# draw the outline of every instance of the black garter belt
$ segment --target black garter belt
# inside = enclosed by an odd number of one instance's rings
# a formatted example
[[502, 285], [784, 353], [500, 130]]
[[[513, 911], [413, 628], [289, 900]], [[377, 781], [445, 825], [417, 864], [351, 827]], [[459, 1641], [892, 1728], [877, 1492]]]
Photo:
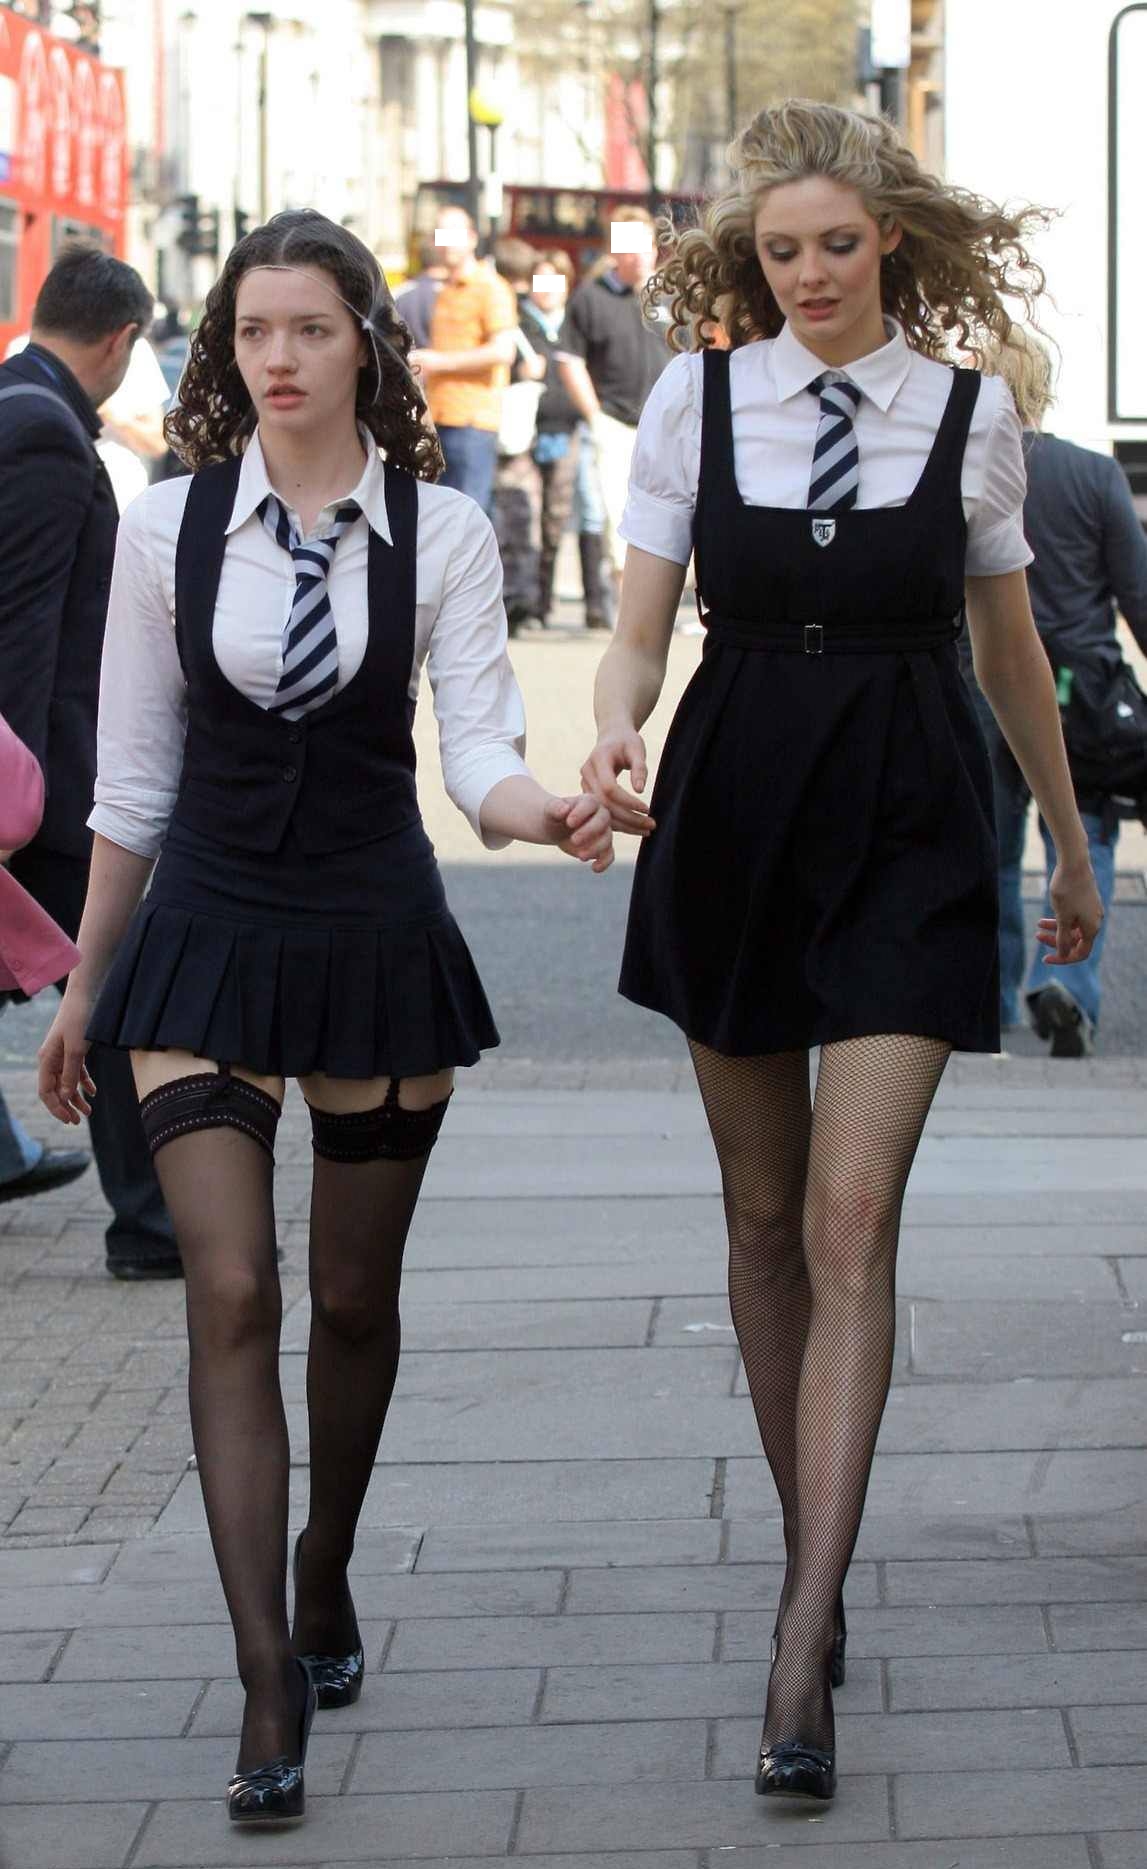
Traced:
[[352, 1163], [383, 1159], [401, 1161], [412, 1160], [428, 1155], [435, 1145], [449, 1102], [449, 1097], [423, 1110], [403, 1109], [398, 1100], [400, 1079], [392, 1078], [384, 1103], [368, 1111], [333, 1113], [308, 1104], [311, 1119], [313, 1152], [327, 1160]]
[[233, 1127], [252, 1137], [274, 1161], [274, 1142], [282, 1105], [267, 1092], [239, 1077], [232, 1076], [230, 1064], [221, 1064], [219, 1070], [181, 1077], [158, 1087], [139, 1102], [140, 1117], [152, 1156], [161, 1146], [182, 1135], [214, 1127]]

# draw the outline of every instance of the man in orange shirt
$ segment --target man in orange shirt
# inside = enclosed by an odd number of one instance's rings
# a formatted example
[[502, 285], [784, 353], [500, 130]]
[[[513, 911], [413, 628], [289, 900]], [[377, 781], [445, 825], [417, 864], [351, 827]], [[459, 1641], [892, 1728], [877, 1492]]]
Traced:
[[445, 238], [437, 250], [448, 272], [433, 307], [430, 347], [411, 351], [410, 364], [421, 367], [429, 408], [447, 461], [443, 483], [465, 492], [489, 513], [491, 507], [502, 397], [517, 351], [515, 335], [519, 315], [513, 290], [476, 258], [477, 232], [466, 210], [453, 207], [441, 210], [438, 226]]

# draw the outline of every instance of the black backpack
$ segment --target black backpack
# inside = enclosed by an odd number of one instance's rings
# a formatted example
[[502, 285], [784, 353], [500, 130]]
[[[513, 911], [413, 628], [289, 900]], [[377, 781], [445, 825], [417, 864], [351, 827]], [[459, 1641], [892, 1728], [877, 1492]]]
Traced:
[[1077, 649], [1057, 649], [1054, 635], [1045, 638], [1044, 645], [1055, 672], [1065, 746], [1076, 794], [1085, 809], [1095, 800], [1108, 818], [1140, 818], [1147, 826], [1147, 699], [1130, 665], [1121, 658], [1113, 665], [1109, 658], [1088, 656]]

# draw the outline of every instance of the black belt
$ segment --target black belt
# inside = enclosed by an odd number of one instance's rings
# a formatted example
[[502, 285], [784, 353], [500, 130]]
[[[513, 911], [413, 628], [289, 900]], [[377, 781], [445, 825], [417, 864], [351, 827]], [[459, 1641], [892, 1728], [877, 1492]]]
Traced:
[[910, 653], [934, 648], [955, 642], [963, 627], [963, 610], [954, 617], [940, 618], [932, 617], [902, 620], [877, 630], [844, 624], [823, 625], [819, 623], [758, 624], [709, 612], [702, 615], [707, 636], [717, 643], [748, 650], [794, 652], [817, 656], [827, 653]]

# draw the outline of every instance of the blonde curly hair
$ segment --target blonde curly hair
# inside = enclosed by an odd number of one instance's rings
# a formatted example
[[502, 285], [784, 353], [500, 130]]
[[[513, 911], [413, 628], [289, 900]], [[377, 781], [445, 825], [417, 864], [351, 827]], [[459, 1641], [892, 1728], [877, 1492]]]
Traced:
[[1012, 323], [1003, 298], [1016, 299], [1029, 321], [1046, 281], [1025, 243], [1051, 219], [1047, 211], [1030, 206], [1011, 212], [926, 173], [887, 120], [824, 103], [793, 99], [757, 114], [728, 149], [733, 184], [706, 204], [700, 226], [678, 230], [659, 222], [658, 233], [669, 254], [645, 287], [648, 306], [669, 303], [671, 325], [667, 339], [674, 350], [706, 348], [724, 334], [731, 348], [776, 335], [785, 322], [756, 257], [754, 222], [761, 199], [772, 187], [822, 176], [856, 190], [883, 233], [898, 225], [903, 238], [881, 265], [882, 309], [902, 326], [912, 349], [946, 361], [957, 348], [978, 363], [989, 340], [1006, 343]]

